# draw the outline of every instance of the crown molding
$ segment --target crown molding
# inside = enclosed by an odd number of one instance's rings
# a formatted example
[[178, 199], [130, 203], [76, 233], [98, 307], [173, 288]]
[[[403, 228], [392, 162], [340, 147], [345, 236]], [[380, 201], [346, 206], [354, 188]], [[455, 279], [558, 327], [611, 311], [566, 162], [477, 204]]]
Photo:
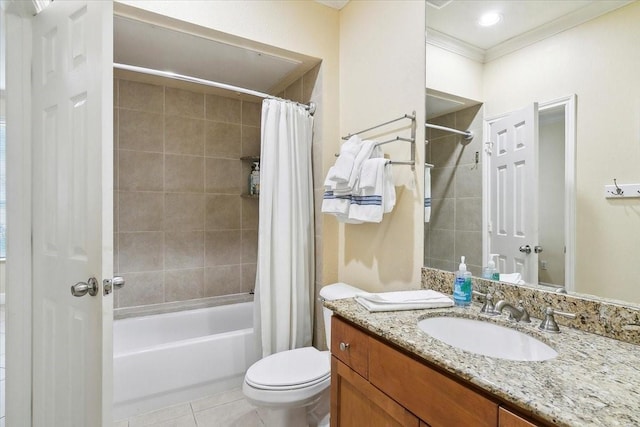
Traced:
[[487, 63], [537, 42], [553, 36], [634, 2], [636, 0], [621, 0], [619, 1], [597, 1], [548, 23], [514, 37], [491, 48], [485, 50], [431, 28], [427, 27], [426, 43], [482, 63]]
[[486, 50], [485, 53], [485, 62], [489, 62], [508, 54], [577, 26], [624, 6], [634, 2], [634, 0], [614, 1], [597, 1], [548, 23], [515, 37]]
[[443, 49], [482, 63], [485, 61], [485, 50], [477, 47], [458, 39], [428, 27], [426, 31], [426, 43]]

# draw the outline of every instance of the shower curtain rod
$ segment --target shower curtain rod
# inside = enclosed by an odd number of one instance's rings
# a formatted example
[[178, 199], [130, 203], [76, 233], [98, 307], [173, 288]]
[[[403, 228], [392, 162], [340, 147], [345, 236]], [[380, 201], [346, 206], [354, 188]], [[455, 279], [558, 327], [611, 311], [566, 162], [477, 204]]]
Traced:
[[464, 136], [466, 140], [469, 140], [473, 138], [473, 133], [470, 131], [462, 131], [443, 126], [427, 123], [425, 123], [425, 127], [430, 128], [447, 131], [454, 133], [459, 134]]
[[[167, 71], [163, 71], [142, 67], [118, 63], [113, 63], [114, 68], [141, 73], [163, 77], [219, 88], [263, 98], [282, 100], [283, 99], [272, 95], [249, 89], [227, 84], [174, 73]], [[315, 112], [316, 106], [312, 101], [308, 105], [292, 101], [291, 102], [306, 108], [312, 116]]]

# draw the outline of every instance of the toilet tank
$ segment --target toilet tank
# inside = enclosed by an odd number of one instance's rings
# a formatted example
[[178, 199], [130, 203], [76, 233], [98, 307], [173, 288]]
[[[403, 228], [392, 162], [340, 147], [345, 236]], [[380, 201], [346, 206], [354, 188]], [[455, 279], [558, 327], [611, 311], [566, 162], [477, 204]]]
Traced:
[[[319, 293], [321, 299], [331, 301], [340, 299], [351, 298], [357, 294], [363, 292], [363, 290], [344, 283], [336, 283], [327, 285], [322, 288]], [[331, 317], [333, 312], [329, 309], [323, 306], [324, 327], [325, 329], [326, 344], [329, 349], [331, 344]]]

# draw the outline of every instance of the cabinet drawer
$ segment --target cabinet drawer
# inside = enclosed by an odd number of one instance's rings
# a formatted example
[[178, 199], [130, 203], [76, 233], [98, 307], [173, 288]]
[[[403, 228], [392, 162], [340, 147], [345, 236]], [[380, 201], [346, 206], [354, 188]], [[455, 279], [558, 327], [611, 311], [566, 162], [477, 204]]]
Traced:
[[499, 410], [499, 420], [498, 427], [538, 427], [538, 425], [531, 422], [513, 413], [506, 409], [501, 407]]
[[495, 427], [498, 419], [498, 404], [444, 375], [420, 363], [375, 339], [369, 341], [369, 381], [382, 391], [397, 401], [432, 427], [469, 426], [477, 427], [490, 426]]
[[335, 316], [332, 316], [331, 335], [331, 353], [341, 361], [363, 377], [368, 379], [368, 363], [369, 341], [368, 335]]

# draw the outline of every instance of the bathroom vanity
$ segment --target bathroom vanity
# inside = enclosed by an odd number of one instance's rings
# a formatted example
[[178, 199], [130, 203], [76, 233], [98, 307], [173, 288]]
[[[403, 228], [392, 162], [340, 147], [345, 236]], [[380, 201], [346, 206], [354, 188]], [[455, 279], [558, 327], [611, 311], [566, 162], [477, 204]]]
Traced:
[[467, 352], [448, 345], [427, 335], [418, 328], [417, 323], [426, 317], [439, 316], [478, 317], [479, 305], [467, 309], [456, 308], [370, 313], [352, 299], [324, 303], [334, 311], [331, 342], [332, 354], [331, 422], [333, 427], [344, 426], [491, 426], [510, 427], [533, 426], [621, 426], [640, 425], [640, 396], [635, 385], [640, 384], [640, 353], [636, 345], [564, 327], [560, 334], [544, 334], [537, 331], [538, 319], [529, 324], [509, 324], [506, 318], [485, 320], [502, 323], [543, 340], [558, 352], [558, 356], [549, 360], [532, 362], [499, 359]]

